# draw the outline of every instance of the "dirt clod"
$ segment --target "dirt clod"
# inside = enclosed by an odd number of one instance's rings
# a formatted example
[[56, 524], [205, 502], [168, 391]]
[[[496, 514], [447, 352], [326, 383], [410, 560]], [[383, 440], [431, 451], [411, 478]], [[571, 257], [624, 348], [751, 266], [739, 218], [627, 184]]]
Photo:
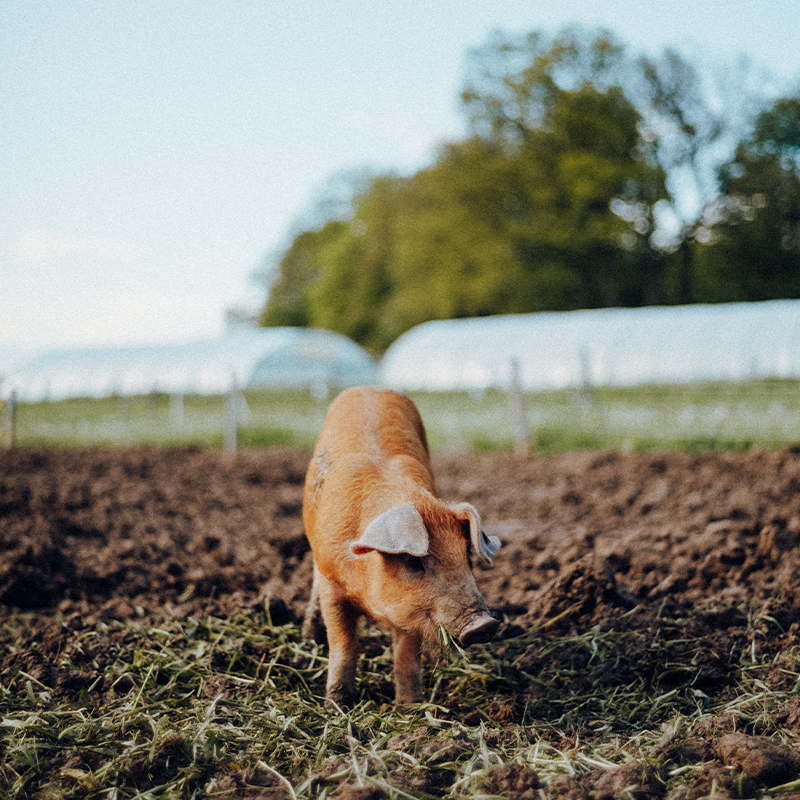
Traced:
[[724, 735], [716, 744], [716, 753], [724, 764], [743, 774], [756, 785], [771, 787], [796, 779], [800, 770], [800, 755], [790, 747], [766, 737], [733, 733]]
[[538, 791], [540, 783], [537, 773], [533, 770], [523, 765], [507, 764], [502, 766], [498, 765], [490, 767], [487, 772], [487, 778], [494, 789], [494, 793], [501, 795], [509, 800], [535, 800], [538, 796]]
[[800, 696], [795, 695], [779, 706], [774, 715], [774, 721], [783, 728], [795, 734], [800, 734]]
[[388, 797], [388, 793], [383, 788], [375, 786], [361, 786], [350, 783], [346, 783], [341, 785], [335, 796], [343, 800], [384, 800]]
[[595, 783], [596, 800], [617, 800], [617, 798], [628, 798], [632, 799], [660, 797], [663, 792], [663, 788], [657, 781], [652, 767], [638, 763], [631, 763], [610, 769], [600, 774]]

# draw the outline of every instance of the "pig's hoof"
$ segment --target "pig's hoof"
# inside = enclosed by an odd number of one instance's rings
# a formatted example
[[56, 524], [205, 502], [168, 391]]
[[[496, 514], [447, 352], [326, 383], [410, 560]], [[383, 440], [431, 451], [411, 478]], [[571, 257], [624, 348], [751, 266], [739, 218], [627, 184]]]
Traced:
[[421, 692], [417, 693], [408, 693], [400, 695], [396, 693], [395, 700], [395, 704], [399, 706], [418, 704], [423, 700]]
[[333, 711], [350, 709], [354, 704], [354, 694], [352, 691], [338, 690], [328, 691], [326, 695], [325, 707]]
[[460, 633], [459, 640], [460, 644], [465, 647], [477, 643], [484, 643], [489, 641], [493, 638], [497, 631], [500, 623], [498, 619], [488, 613], [483, 612], [472, 619]]

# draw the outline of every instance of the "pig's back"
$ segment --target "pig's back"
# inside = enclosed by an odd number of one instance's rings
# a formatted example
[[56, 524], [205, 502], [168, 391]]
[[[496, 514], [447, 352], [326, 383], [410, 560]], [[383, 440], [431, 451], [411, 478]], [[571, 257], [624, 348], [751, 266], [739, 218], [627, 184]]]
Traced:
[[414, 404], [407, 398], [394, 392], [357, 388], [344, 391], [330, 406], [307, 473], [304, 493], [303, 516], [307, 535], [322, 573], [331, 577], [336, 571], [329, 561], [344, 554], [346, 543], [359, 535], [365, 523], [384, 511], [413, 501], [421, 494], [436, 494], [423, 424]]
[[318, 454], [324, 448], [334, 459], [357, 454], [380, 460], [408, 456], [429, 467], [429, 458], [427, 441], [423, 423], [415, 406], [408, 398], [396, 392], [376, 390], [368, 387], [359, 387], [343, 391], [330, 406], [315, 450]]

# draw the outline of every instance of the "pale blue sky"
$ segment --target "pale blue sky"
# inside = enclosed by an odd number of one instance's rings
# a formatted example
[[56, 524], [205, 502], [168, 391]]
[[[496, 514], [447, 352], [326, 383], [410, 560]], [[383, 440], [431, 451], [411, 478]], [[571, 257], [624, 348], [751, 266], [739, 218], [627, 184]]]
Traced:
[[266, 253], [286, 243], [293, 221], [311, 206], [326, 178], [360, 166], [408, 171], [428, 163], [438, 143], [464, 134], [458, 102], [468, 48], [484, 43], [494, 28], [518, 33], [540, 28], [553, 32], [570, 23], [609, 28], [634, 51], [656, 52], [671, 44], [693, 57], [727, 64], [744, 52], [790, 87], [800, 86], [800, 4], [774, 1], [645, 0], [532, 2], [471, 0], [416, 2], [405, 0], [258, 1], [0, 0], [0, 351], [10, 354], [20, 347], [186, 340], [222, 332], [225, 307], [258, 304], [262, 297], [249, 278]]

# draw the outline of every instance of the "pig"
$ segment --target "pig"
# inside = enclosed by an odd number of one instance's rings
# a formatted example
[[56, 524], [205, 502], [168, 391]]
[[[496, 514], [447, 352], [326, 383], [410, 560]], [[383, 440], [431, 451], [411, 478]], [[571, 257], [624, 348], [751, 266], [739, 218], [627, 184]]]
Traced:
[[421, 702], [421, 659], [423, 640], [441, 625], [461, 646], [491, 641], [500, 623], [489, 611], [471, 570], [473, 558], [491, 564], [501, 542], [483, 532], [478, 511], [468, 503], [447, 504], [437, 497], [425, 429], [417, 407], [403, 394], [360, 386], [342, 392], [329, 408], [306, 475], [302, 519], [315, 561], [312, 595], [303, 628], [305, 638], [312, 636], [315, 610], [318, 602], [327, 633], [329, 652], [326, 704], [345, 708], [353, 702], [358, 643], [357, 624], [363, 615], [387, 627], [392, 636], [396, 704]]

